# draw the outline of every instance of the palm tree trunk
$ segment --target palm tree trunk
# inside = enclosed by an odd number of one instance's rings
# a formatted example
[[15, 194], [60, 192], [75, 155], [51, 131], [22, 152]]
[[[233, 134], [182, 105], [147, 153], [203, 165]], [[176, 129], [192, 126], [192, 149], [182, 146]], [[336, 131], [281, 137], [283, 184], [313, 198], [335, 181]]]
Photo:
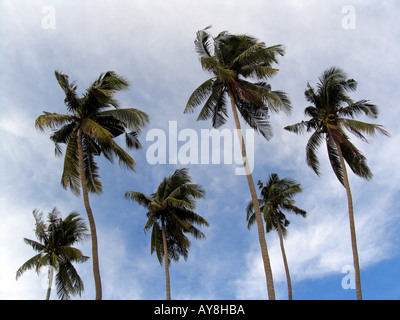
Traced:
[[292, 297], [292, 290], [291, 281], [288, 264], [286, 255], [284, 247], [283, 238], [281, 227], [279, 221], [278, 215], [276, 213], [276, 220], [280, 242], [280, 245], [283, 259], [285, 270], [287, 280], [288, 292], [288, 299], [290, 300], [294, 299]]
[[269, 258], [263, 223], [260, 209], [256, 191], [255, 186], [252, 175], [250, 169], [247, 156], [245, 144], [241, 131], [240, 121], [239, 120], [234, 98], [232, 94], [229, 94], [231, 100], [231, 104], [237, 131], [237, 133], [241, 147], [242, 156], [246, 173], [246, 175], [253, 203], [258, 230], [259, 239], [264, 267], [267, 285], [268, 296], [270, 300], [275, 300], [275, 295], [272, 272]]
[[163, 241], [164, 257], [164, 261], [166, 280], [166, 296], [167, 300], [171, 300], [170, 284], [169, 265], [168, 255], [167, 244], [165, 228], [164, 220], [162, 219], [161, 218], [162, 228], [162, 237]]
[[53, 280], [53, 272], [54, 268], [50, 265], [49, 266], [48, 275], [49, 283], [46, 296], [46, 300], [49, 300], [50, 298], [51, 289]]
[[95, 223], [92, 211], [90, 206], [87, 186], [84, 171], [83, 151], [82, 140], [82, 132], [83, 131], [79, 130], [78, 135], [78, 142], [79, 168], [84, 204], [87, 214], [91, 233], [92, 249], [93, 270], [95, 285], [96, 296], [95, 297], [96, 300], [102, 300], [102, 290], [100, 273], [99, 266], [98, 250], [97, 235]]
[[355, 226], [354, 216], [353, 209], [353, 205], [351, 191], [348, 179], [347, 172], [341, 148], [339, 143], [335, 141], [336, 146], [337, 148], [340, 161], [343, 172], [344, 182], [347, 194], [348, 202], [349, 215], [350, 229], [352, 248], [353, 254], [353, 260], [355, 272], [356, 294], [358, 300], [362, 300], [361, 282], [360, 277], [360, 272], [358, 252], [357, 246]]

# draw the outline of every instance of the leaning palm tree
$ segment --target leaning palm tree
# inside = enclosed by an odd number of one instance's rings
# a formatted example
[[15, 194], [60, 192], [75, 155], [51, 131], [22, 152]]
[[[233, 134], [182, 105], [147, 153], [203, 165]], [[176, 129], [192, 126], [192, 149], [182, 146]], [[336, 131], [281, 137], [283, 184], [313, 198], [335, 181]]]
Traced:
[[[292, 301], [292, 288], [290, 274], [283, 239], [287, 234], [287, 228], [290, 223], [284, 212], [297, 214], [305, 217], [307, 212], [294, 205], [295, 201], [293, 199], [294, 196], [302, 191], [302, 187], [295, 180], [288, 178], [280, 179], [277, 173], [272, 173], [269, 178], [265, 187], [261, 181], [257, 182], [261, 191], [260, 208], [263, 213], [267, 233], [275, 229], [278, 233], [280, 241], [280, 245], [285, 269], [288, 289], [288, 299]], [[252, 201], [250, 201], [247, 207], [247, 220], [249, 229], [253, 225], [255, 220], [254, 207]]]
[[191, 243], [185, 234], [189, 233], [196, 239], [205, 239], [204, 234], [194, 225], [209, 226], [208, 222], [202, 217], [193, 211], [196, 206], [195, 199], [204, 198], [205, 192], [200, 185], [191, 183], [191, 178], [188, 173], [188, 169], [184, 168], [177, 170], [170, 176], [163, 179], [156, 192], [148, 196], [140, 192], [129, 191], [125, 193], [125, 198], [133, 200], [144, 207], [148, 210], [147, 214], [148, 220], [144, 229], [145, 231], [152, 230], [151, 237], [151, 253], [156, 252], [160, 265], [164, 261], [166, 280], [166, 296], [167, 300], [171, 299], [169, 267], [171, 260], [178, 261], [181, 255], [186, 261], [188, 257], [188, 251]]
[[75, 212], [70, 213], [64, 220], [59, 217], [59, 213], [55, 207], [48, 215], [48, 225], [43, 219], [43, 214], [36, 209], [32, 212], [35, 220], [35, 234], [39, 242], [30, 239], [24, 238], [25, 243], [29, 245], [39, 253], [28, 260], [16, 272], [16, 280], [26, 271], [33, 268], [39, 274], [41, 267], [48, 267], [48, 272], [49, 284], [45, 300], [49, 300], [52, 286], [54, 269], [57, 271], [56, 278], [57, 295], [61, 299], [69, 299], [71, 295], [80, 294], [84, 289], [83, 283], [72, 263], [75, 262], [79, 263], [87, 261], [89, 257], [83, 255], [79, 249], [72, 247], [73, 244], [82, 240], [89, 236], [83, 219]]
[[114, 156], [118, 159], [121, 166], [133, 170], [135, 163], [131, 156], [116, 143], [113, 139], [125, 133], [125, 129], [133, 130], [125, 134], [125, 140], [128, 148], [137, 149], [141, 147], [137, 136], [140, 129], [148, 123], [148, 118], [147, 114], [137, 109], [129, 108], [120, 108], [118, 102], [114, 97], [116, 92], [127, 89], [130, 85], [124, 78], [111, 71], [101, 74], [86, 91], [83, 96], [79, 97], [76, 91], [77, 87], [74, 82], [70, 83], [67, 75], [56, 71], [55, 75], [59, 84], [65, 93], [65, 103], [69, 114], [62, 114], [46, 112], [36, 119], [35, 126], [42, 131], [46, 128], [50, 128], [54, 131], [50, 138], [55, 144], [55, 152], [58, 157], [62, 155], [60, 144], [66, 144], [64, 163], [61, 184], [65, 189], [69, 188], [74, 194], [79, 195], [82, 187], [83, 199], [89, 222], [92, 242], [93, 269], [97, 301], [102, 298], [102, 289], [99, 265], [97, 235], [95, 222], [88, 196], [88, 192], [100, 194], [102, 190], [102, 185], [99, 179], [98, 167], [93, 157], [103, 154], [112, 163]]
[[345, 162], [355, 174], [367, 180], [371, 179], [373, 175], [369, 168], [365, 157], [351, 142], [344, 130], [348, 131], [367, 143], [365, 134], [372, 135], [379, 133], [389, 136], [389, 134], [381, 125], [354, 120], [357, 115], [364, 114], [371, 118], [378, 118], [378, 107], [367, 100], [352, 101], [347, 92], [356, 90], [357, 82], [353, 79], [348, 79], [346, 73], [341, 69], [334, 66], [324, 71], [319, 79], [319, 83], [316, 91], [309, 83], [305, 92], [306, 99], [313, 104], [305, 109], [305, 115], [312, 119], [285, 127], [285, 129], [298, 134], [313, 131], [306, 146], [306, 162], [319, 176], [319, 163], [316, 153], [317, 148], [325, 141], [331, 166], [340, 183], [345, 187], [348, 201], [349, 219], [351, 239], [355, 272], [356, 291], [357, 299], [362, 299], [359, 260], [358, 255], [352, 197]]
[[[193, 92], [188, 101], [184, 113], [193, 112], [195, 108], [204, 103], [197, 120], [212, 120], [212, 126], [216, 129], [226, 122], [228, 115], [226, 95], [230, 99], [232, 111], [238, 136], [248, 183], [254, 206], [261, 250], [266, 278], [269, 299], [275, 299], [273, 280], [269, 259], [262, 218], [257, 199], [257, 194], [248, 161], [245, 144], [241, 132], [241, 128], [238, 111], [247, 124], [268, 140], [272, 135], [271, 127], [268, 121], [268, 110], [278, 113], [281, 110], [288, 114], [291, 110], [290, 101], [285, 93], [281, 91], [273, 91], [270, 85], [265, 82], [279, 71], [271, 66], [277, 62], [277, 56], [285, 53], [282, 45], [266, 47], [265, 43], [249, 35], [233, 35], [223, 31], [215, 39], [206, 31], [208, 28], [198, 31], [195, 43], [196, 52], [200, 55], [200, 61], [203, 69], [214, 76], [204, 82]], [[251, 79], [259, 80], [254, 84]]]

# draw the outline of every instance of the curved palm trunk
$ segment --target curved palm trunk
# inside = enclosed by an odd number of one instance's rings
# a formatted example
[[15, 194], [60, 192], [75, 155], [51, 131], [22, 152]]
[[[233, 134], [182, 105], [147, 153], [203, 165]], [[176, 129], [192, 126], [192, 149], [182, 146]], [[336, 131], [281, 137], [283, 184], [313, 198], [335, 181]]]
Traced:
[[98, 300], [102, 300], [102, 290], [100, 274], [99, 266], [98, 251], [97, 235], [95, 223], [92, 211], [90, 206], [87, 186], [84, 171], [83, 153], [82, 138], [82, 132], [83, 131], [79, 130], [78, 135], [78, 139], [77, 143], [78, 145], [79, 165], [79, 169], [83, 196], [84, 204], [87, 214], [89, 222], [91, 234], [92, 246], [92, 250], [93, 270], [95, 285], [96, 294], [95, 299]]
[[352, 247], [353, 255], [353, 260], [355, 272], [356, 294], [358, 300], [362, 300], [361, 282], [360, 277], [360, 272], [358, 252], [357, 246], [355, 226], [353, 209], [353, 205], [351, 191], [348, 179], [347, 172], [343, 156], [341, 149], [340, 144], [335, 141], [338, 152], [339, 157], [343, 172], [344, 182], [346, 190], [348, 201], [349, 214], [350, 230]]
[[270, 300], [275, 300], [275, 295], [272, 272], [269, 258], [263, 223], [260, 209], [256, 191], [252, 175], [249, 167], [245, 144], [244, 140], [241, 133], [241, 128], [240, 123], [237, 112], [233, 95], [229, 94], [231, 100], [231, 104], [235, 122], [240, 145], [247, 179], [251, 195], [254, 208], [255, 214], [258, 230], [259, 239], [266, 278], [267, 286], [268, 296]]
[[162, 228], [162, 237], [163, 241], [164, 257], [164, 261], [166, 280], [166, 296], [167, 300], [171, 300], [170, 284], [169, 265], [168, 257], [167, 244], [166, 237], [164, 220], [162, 219], [161, 218]]
[[50, 298], [51, 290], [53, 279], [53, 270], [55, 269], [51, 266], [49, 266], [48, 275], [49, 283], [46, 296], [46, 300], [49, 300]]
[[288, 299], [291, 300], [292, 300], [292, 288], [291, 281], [288, 264], [284, 247], [282, 231], [280, 225], [278, 215], [276, 215], [277, 225], [280, 242], [280, 245], [283, 259], [285, 270], [287, 282], [288, 290]]

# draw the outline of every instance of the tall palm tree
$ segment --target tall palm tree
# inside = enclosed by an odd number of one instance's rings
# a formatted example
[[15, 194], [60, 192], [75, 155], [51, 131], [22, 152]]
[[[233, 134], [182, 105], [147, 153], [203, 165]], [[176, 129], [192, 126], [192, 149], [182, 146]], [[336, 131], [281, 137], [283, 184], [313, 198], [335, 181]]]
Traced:
[[43, 219], [43, 214], [36, 209], [32, 212], [35, 220], [35, 234], [39, 242], [30, 239], [24, 238], [25, 243], [29, 245], [39, 253], [28, 260], [16, 272], [16, 280], [26, 271], [33, 268], [39, 274], [41, 267], [48, 266], [48, 270], [49, 284], [45, 300], [49, 300], [52, 286], [54, 269], [57, 271], [56, 278], [57, 294], [60, 299], [69, 299], [70, 295], [81, 294], [84, 288], [83, 283], [72, 263], [75, 262], [79, 263], [87, 261], [89, 257], [83, 255], [79, 249], [72, 247], [73, 244], [82, 240], [89, 236], [88, 231], [82, 218], [75, 212], [70, 213], [64, 220], [59, 217], [59, 213], [55, 207], [48, 215], [48, 225]]
[[[294, 205], [295, 201], [293, 199], [294, 196], [302, 191], [302, 187], [295, 180], [288, 178], [280, 179], [277, 173], [272, 173], [269, 178], [265, 187], [261, 181], [257, 182], [261, 191], [260, 208], [263, 213], [267, 233], [275, 229], [278, 233], [280, 241], [280, 245], [284, 264], [288, 288], [288, 299], [292, 301], [292, 288], [290, 274], [283, 239], [287, 234], [287, 228], [290, 223], [284, 212], [292, 213], [306, 217], [306, 211], [303, 210]], [[255, 220], [254, 207], [252, 201], [250, 201], [247, 207], [247, 220], [249, 230]]]
[[125, 198], [135, 201], [148, 210], [147, 214], [148, 220], [144, 228], [145, 231], [152, 230], [151, 239], [151, 253], [156, 252], [160, 265], [164, 261], [166, 280], [166, 296], [167, 300], [171, 299], [169, 267], [171, 260], [178, 261], [181, 255], [186, 261], [188, 257], [188, 251], [191, 243], [185, 234], [189, 233], [196, 239], [205, 239], [204, 234], [194, 225], [209, 226], [208, 222], [198, 214], [193, 211], [196, 207], [196, 203], [195, 199], [204, 198], [205, 192], [200, 185], [190, 183], [192, 179], [189, 175], [187, 168], [177, 169], [171, 176], [163, 179], [156, 192], [148, 196], [140, 192], [128, 191], [125, 194]]
[[351, 239], [355, 272], [356, 291], [357, 299], [362, 299], [359, 260], [358, 255], [352, 197], [345, 162], [355, 174], [367, 180], [371, 179], [373, 175], [369, 168], [365, 157], [351, 142], [344, 130], [348, 131], [367, 143], [365, 134], [372, 135], [379, 133], [389, 136], [389, 134], [381, 125], [354, 120], [357, 115], [364, 114], [371, 118], [378, 118], [378, 107], [367, 100], [352, 101], [347, 92], [356, 90], [357, 82], [353, 79], [348, 79], [346, 73], [341, 69], [335, 66], [324, 71], [320, 77], [316, 90], [309, 83], [305, 92], [306, 99], [313, 104], [305, 109], [305, 115], [312, 119], [285, 127], [285, 129], [298, 134], [313, 131], [306, 146], [306, 162], [319, 176], [319, 163], [316, 153], [317, 148], [325, 141], [331, 166], [340, 183], [345, 187], [348, 201], [349, 219]]
[[129, 85], [125, 79], [112, 71], [101, 74], [86, 91], [83, 96], [79, 98], [76, 91], [77, 87], [74, 82], [70, 83], [67, 75], [56, 71], [55, 75], [58, 82], [65, 94], [65, 103], [67, 107], [68, 115], [46, 112], [36, 119], [35, 127], [42, 131], [46, 128], [54, 129], [50, 138], [55, 144], [55, 152], [58, 157], [62, 155], [60, 144], [65, 143], [66, 147], [61, 184], [65, 189], [69, 188], [74, 194], [79, 195], [82, 187], [83, 199], [89, 222], [91, 234], [92, 246], [93, 268], [97, 301], [102, 298], [102, 289], [99, 265], [97, 235], [95, 222], [88, 196], [89, 192], [100, 194], [102, 190], [102, 185], [99, 179], [98, 167], [93, 157], [103, 154], [109, 161], [113, 162], [114, 155], [118, 159], [121, 166], [133, 170], [135, 163], [131, 156], [120, 147], [113, 139], [125, 133], [125, 129], [133, 130], [125, 134], [125, 140], [128, 148], [137, 149], [141, 147], [137, 135], [141, 128], [149, 122], [147, 114], [137, 109], [129, 108], [120, 108], [118, 102], [114, 97], [116, 92], [127, 89]]
[[[206, 120], [211, 118], [213, 127], [218, 128], [226, 122], [228, 115], [226, 95], [229, 97], [240, 145], [248, 183], [254, 206], [261, 250], [266, 278], [269, 299], [275, 299], [273, 280], [269, 259], [262, 218], [257, 199], [257, 194], [248, 161], [245, 144], [241, 132], [241, 128], [238, 111], [248, 125], [267, 139], [271, 138], [272, 134], [271, 127], [268, 121], [268, 111], [289, 113], [291, 109], [289, 98], [283, 91], [273, 91], [270, 85], [265, 82], [279, 71], [271, 65], [277, 62], [277, 56], [285, 53], [282, 45], [266, 47], [265, 43], [249, 35], [234, 35], [222, 31], [215, 39], [206, 31], [208, 28], [198, 31], [195, 43], [196, 51], [199, 55], [202, 68], [214, 76], [198, 87], [191, 95], [184, 111], [186, 113], [193, 112], [195, 108], [204, 103], [197, 120]], [[260, 81], [255, 83], [245, 79], [254, 79]]]

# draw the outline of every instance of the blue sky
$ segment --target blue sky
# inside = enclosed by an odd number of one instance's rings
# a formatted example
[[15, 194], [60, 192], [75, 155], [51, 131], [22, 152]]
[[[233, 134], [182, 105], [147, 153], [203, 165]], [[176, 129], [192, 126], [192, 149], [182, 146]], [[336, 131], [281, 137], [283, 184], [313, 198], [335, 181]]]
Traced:
[[[318, 178], [306, 164], [304, 149], [308, 136], [298, 136], [285, 131], [282, 127], [303, 120], [303, 109], [308, 106], [303, 94], [308, 80], [314, 86], [323, 69], [338, 65], [359, 83], [354, 99], [369, 99], [381, 108], [378, 120], [391, 134], [391, 138], [376, 136], [368, 144], [351, 138], [367, 157], [375, 178], [368, 183], [350, 173], [354, 203], [364, 299], [400, 299], [399, 210], [400, 171], [396, 154], [400, 144], [398, 121], [399, 116], [399, 26], [400, 6], [397, 1], [215, 1], [14, 1], [0, 0], [0, 164], [1, 168], [0, 191], [0, 260], [0, 299], [41, 299], [45, 297], [47, 273], [26, 272], [17, 282], [15, 276], [16, 269], [34, 253], [23, 241], [23, 237], [34, 238], [32, 211], [36, 208], [48, 213], [55, 205], [64, 215], [75, 210], [87, 219], [82, 200], [60, 186], [63, 159], [54, 157], [54, 147], [48, 136], [34, 129], [34, 120], [44, 111], [65, 113], [64, 96], [54, 76], [54, 70], [60, 70], [76, 80], [80, 94], [104, 71], [113, 70], [127, 78], [133, 86], [117, 96], [122, 106], [139, 108], [149, 114], [151, 123], [140, 135], [143, 149], [131, 153], [137, 164], [135, 174], [99, 158], [100, 173], [104, 191], [101, 196], [90, 196], [97, 226], [104, 299], [165, 299], [164, 269], [150, 253], [150, 236], [144, 234], [145, 209], [122, 198], [126, 190], [152, 193], [163, 178], [184, 165], [179, 164], [151, 165], [146, 158], [146, 150], [154, 143], [145, 139], [150, 129], [161, 129], [168, 133], [168, 121], [177, 121], [178, 132], [188, 127], [200, 132], [211, 127], [210, 122], [195, 122], [197, 114], [184, 115], [183, 111], [190, 93], [209, 77], [201, 68], [193, 44], [196, 31], [211, 24], [214, 36], [225, 29], [232, 33], [249, 33], [269, 45], [284, 44], [287, 53], [279, 61], [279, 74], [270, 81], [272, 88], [287, 91], [292, 101], [292, 115], [271, 115], [274, 137], [268, 142], [255, 134], [253, 180], [266, 180], [271, 171], [295, 179], [303, 185], [303, 193], [296, 198], [296, 204], [308, 212], [307, 218], [292, 217], [285, 245], [292, 278], [294, 299], [355, 299], [355, 290], [342, 288], [343, 268], [352, 264], [346, 193], [332, 172], [323, 147], [319, 151], [322, 175]], [[265, 299], [267, 295], [256, 229], [246, 230], [245, 207], [250, 198], [246, 177], [235, 175], [236, 164], [188, 164], [193, 181], [203, 185], [207, 193], [206, 199], [198, 201], [197, 212], [210, 222], [210, 227], [203, 229], [207, 240], [193, 241], [188, 260], [170, 265], [172, 299]], [[277, 234], [267, 234], [267, 240], [278, 300], [287, 298], [287, 288]], [[86, 286], [81, 299], [93, 299], [94, 291], [91, 262], [76, 266]], [[341, 12], [345, 5], [350, 5], [355, 15], [354, 28], [346, 29], [348, 11]], [[90, 241], [78, 245], [86, 255], [90, 255]], [[234, 129], [232, 114], [224, 128]]]

